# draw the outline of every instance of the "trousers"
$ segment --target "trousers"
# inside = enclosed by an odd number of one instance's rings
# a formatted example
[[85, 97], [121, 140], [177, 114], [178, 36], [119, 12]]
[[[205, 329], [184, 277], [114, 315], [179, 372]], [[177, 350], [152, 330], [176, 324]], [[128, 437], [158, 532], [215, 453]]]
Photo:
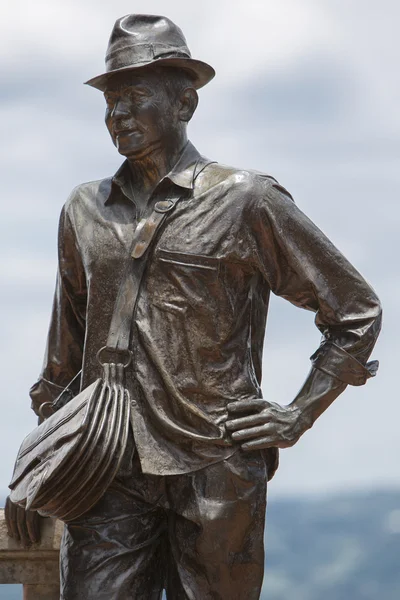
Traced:
[[160, 600], [164, 589], [169, 600], [259, 600], [264, 570], [264, 547], [263, 540], [266, 504], [267, 469], [262, 452], [243, 453], [240, 449], [228, 459], [189, 474], [173, 476], [156, 476], [143, 473], [134, 447], [127, 465], [122, 466], [116, 478], [100, 501], [88, 512], [65, 526], [60, 552], [61, 580], [61, 600]]

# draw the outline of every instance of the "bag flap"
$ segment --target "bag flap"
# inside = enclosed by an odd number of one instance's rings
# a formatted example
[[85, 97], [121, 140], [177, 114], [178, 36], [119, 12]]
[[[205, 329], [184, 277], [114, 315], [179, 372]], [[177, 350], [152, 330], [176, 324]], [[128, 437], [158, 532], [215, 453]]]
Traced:
[[93, 394], [95, 394], [103, 380], [98, 379], [79, 394], [68, 403], [32, 431], [24, 440], [19, 450], [14, 469], [12, 480], [9, 486], [12, 489], [25, 474], [47, 456], [54, 451], [54, 447], [59, 444], [63, 439], [75, 437], [88, 426], [87, 411], [88, 403]]

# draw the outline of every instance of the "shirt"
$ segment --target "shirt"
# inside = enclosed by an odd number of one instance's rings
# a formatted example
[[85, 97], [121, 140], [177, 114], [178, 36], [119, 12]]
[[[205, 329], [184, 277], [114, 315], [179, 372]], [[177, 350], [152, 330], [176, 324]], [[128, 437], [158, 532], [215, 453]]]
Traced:
[[[298, 306], [316, 312], [315, 323], [324, 336], [320, 347], [311, 359], [314, 366], [348, 384], [361, 385], [375, 372], [376, 363], [366, 363], [379, 333], [381, 314], [380, 303], [371, 287], [317, 227], [298, 209], [289, 193], [268, 175], [212, 163], [196, 175], [199, 154], [189, 141], [173, 170], [159, 182], [150, 201], [151, 205], [176, 193], [182, 198], [167, 217], [149, 250], [132, 323], [131, 345], [135, 357], [127, 372], [127, 382], [132, 396], [131, 421], [143, 472], [158, 475], [172, 475], [190, 472], [227, 458], [237, 450], [225, 428], [228, 402], [261, 396], [262, 354], [270, 291]], [[135, 204], [126, 194], [129, 165], [126, 161], [113, 178], [82, 184], [75, 189], [62, 210], [59, 229], [59, 272], [42, 375], [31, 391], [32, 405], [36, 413], [41, 403], [53, 400], [82, 367], [84, 388], [102, 374], [95, 354], [106, 342], [121, 277], [127, 260], [136, 268], [130, 252], [134, 232], [138, 222]], [[267, 450], [271, 477], [277, 464], [277, 449]]]

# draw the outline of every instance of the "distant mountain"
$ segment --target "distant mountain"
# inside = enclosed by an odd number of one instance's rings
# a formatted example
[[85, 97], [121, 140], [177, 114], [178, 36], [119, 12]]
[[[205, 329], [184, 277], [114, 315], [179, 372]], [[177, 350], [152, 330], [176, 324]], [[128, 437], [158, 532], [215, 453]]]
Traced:
[[[266, 558], [265, 581], [261, 600], [400, 600], [400, 490], [389, 492], [354, 493], [314, 499], [274, 499], [270, 502], [267, 513]], [[0, 586], [0, 600], [22, 600], [22, 589], [18, 586]]]
[[400, 490], [393, 492], [372, 492], [368, 494], [349, 494], [321, 499], [299, 500], [283, 500], [271, 502], [267, 510], [266, 567], [262, 600], [400, 600]]

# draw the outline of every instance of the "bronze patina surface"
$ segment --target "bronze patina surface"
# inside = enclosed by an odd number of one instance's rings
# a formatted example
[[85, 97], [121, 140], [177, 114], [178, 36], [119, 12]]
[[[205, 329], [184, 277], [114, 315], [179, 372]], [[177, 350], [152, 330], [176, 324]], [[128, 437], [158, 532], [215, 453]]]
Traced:
[[[167, 18], [149, 15], [129, 15], [116, 21], [109, 43], [105, 73], [87, 82], [105, 93], [106, 124], [116, 148], [127, 159], [113, 177], [77, 186], [62, 210], [59, 232], [59, 271], [43, 372], [31, 391], [32, 407], [38, 415], [41, 404], [53, 401], [82, 368], [82, 389], [102, 375], [95, 356], [111, 337], [110, 326], [121, 280], [129, 262], [133, 280], [138, 259], [147, 261], [143, 275], [136, 278], [137, 301], [128, 295], [119, 318], [130, 320], [130, 336], [118, 340], [134, 354], [126, 374], [131, 400], [131, 431], [127, 452], [116, 478], [98, 504], [65, 527], [61, 553], [61, 596], [64, 600], [157, 599], [165, 587], [168, 599], [256, 600], [260, 595], [264, 565], [263, 541], [267, 478], [271, 479], [278, 465], [278, 449], [293, 446], [348, 385], [361, 385], [377, 371], [377, 361], [367, 362], [380, 330], [381, 308], [374, 291], [321, 231], [298, 208], [289, 192], [270, 175], [224, 166], [202, 156], [187, 138], [186, 129], [199, 101], [196, 90], [213, 79], [214, 69], [201, 61], [192, 59], [181, 30]], [[261, 398], [262, 352], [270, 291], [298, 306], [316, 313], [315, 323], [324, 338], [312, 358], [312, 368], [299, 394], [285, 407]], [[8, 504], [9, 528], [15, 537], [38, 536], [31, 512], [26, 531], [23, 511]], [[163, 212], [168, 213], [152, 238]]]

